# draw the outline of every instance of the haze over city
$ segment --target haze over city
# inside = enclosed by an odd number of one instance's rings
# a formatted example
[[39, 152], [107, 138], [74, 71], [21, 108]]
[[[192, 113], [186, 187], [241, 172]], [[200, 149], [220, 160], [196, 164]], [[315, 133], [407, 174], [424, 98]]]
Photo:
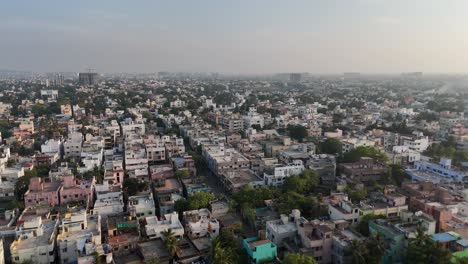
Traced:
[[52, 71], [82, 71], [90, 67], [102, 72], [146, 72], [169, 71], [244, 73], [304, 72], [319, 73], [339, 73], [349, 71], [368, 73], [396, 73], [412, 71], [421, 71], [427, 73], [466, 73], [468, 68], [468, 15], [468, 0], [391, 0], [351, 0], [347, 1], [329, 0], [324, 1], [310, 0], [286, 1], [270, 0], [212, 1], [56, 1], [47, 0], [43, 1], [1, 1], [0, 6], [0, 69], [26, 70], [43, 72]]

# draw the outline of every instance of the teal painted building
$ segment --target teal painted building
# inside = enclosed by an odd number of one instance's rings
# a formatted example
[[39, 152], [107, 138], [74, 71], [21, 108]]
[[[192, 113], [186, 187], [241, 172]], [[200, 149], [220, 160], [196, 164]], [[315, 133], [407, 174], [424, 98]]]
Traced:
[[369, 230], [372, 235], [379, 233], [383, 236], [387, 249], [382, 259], [382, 263], [385, 264], [397, 263], [401, 262], [406, 246], [406, 239], [404, 233], [398, 229], [393, 225], [383, 219], [377, 219], [369, 221]]
[[276, 245], [267, 239], [262, 239], [259, 237], [253, 237], [251, 238], [247, 238], [243, 240], [243, 246], [247, 253], [249, 257], [249, 263], [255, 264], [264, 263], [264, 262], [276, 259], [277, 253], [277, 249]]

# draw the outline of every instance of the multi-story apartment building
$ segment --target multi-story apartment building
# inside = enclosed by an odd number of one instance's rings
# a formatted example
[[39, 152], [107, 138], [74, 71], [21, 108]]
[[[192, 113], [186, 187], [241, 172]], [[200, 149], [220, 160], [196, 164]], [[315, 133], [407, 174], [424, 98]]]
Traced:
[[80, 259], [86, 258], [86, 256], [91, 256], [96, 252], [103, 251], [102, 247], [101, 230], [101, 215], [88, 215], [85, 210], [76, 212], [68, 213], [62, 218], [59, 230], [61, 231], [57, 237], [57, 247], [59, 259], [58, 263], [63, 264], [80, 263]]
[[264, 180], [266, 185], [278, 187], [284, 184], [285, 179], [293, 175], [298, 175], [302, 173], [305, 169], [305, 168], [302, 161], [300, 160], [294, 160], [292, 164], [282, 165], [278, 165], [271, 169], [266, 169], [264, 173]]
[[44, 220], [40, 217], [35, 217], [31, 219], [19, 222], [15, 230], [16, 238], [10, 246], [11, 260], [15, 263], [21, 263], [29, 261], [40, 264], [46, 264], [55, 263], [57, 254], [56, 249], [56, 240], [59, 222], [58, 219], [54, 220], [44, 219]]
[[59, 193], [62, 187], [61, 183], [57, 181], [45, 182], [41, 177], [33, 177], [30, 182], [28, 191], [24, 195], [24, 201], [26, 207], [31, 207], [39, 205], [47, 205], [52, 207], [60, 204]]

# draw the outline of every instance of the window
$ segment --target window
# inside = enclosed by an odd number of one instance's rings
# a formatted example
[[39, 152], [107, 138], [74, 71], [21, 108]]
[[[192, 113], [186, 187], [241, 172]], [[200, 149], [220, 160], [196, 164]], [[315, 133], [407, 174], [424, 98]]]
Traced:
[[[62, 252], [65, 253], [67, 252], [67, 248], [66, 247], [62, 249]], [[66, 262], [65, 260], [64, 262]], [[67, 232], [67, 231], [66, 230], [66, 232]]]

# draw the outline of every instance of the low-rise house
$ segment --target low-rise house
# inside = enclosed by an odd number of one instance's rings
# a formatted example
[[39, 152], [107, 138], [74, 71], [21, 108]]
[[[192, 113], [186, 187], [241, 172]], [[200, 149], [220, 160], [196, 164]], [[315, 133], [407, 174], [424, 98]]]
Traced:
[[212, 217], [211, 213], [207, 208], [202, 208], [202, 209], [183, 212], [183, 217], [184, 223], [186, 230], [186, 232], [189, 237], [194, 239], [202, 237], [209, 237], [214, 238], [219, 235], [220, 224], [216, 218]]
[[332, 223], [326, 222], [322, 222], [318, 220], [311, 221], [307, 221], [301, 222], [298, 226], [298, 233], [302, 246], [299, 252], [308, 255], [312, 255], [316, 261], [320, 264], [325, 263], [330, 263], [332, 259], [332, 251], [333, 239], [332, 237], [334, 226]]
[[172, 259], [172, 255], [171, 254], [166, 248], [162, 239], [156, 239], [148, 241], [139, 243], [138, 244], [138, 252], [141, 257], [142, 255], [143, 261], [151, 261], [157, 258], [158, 262], [158, 263], [165, 264], [169, 264]]
[[139, 225], [138, 221], [129, 219], [129, 217], [121, 215], [116, 215], [114, 216], [109, 216], [106, 221], [108, 233], [107, 236], [107, 242], [109, 246], [112, 251], [113, 256], [119, 256], [130, 253], [136, 251], [138, 242], [140, 238]]
[[174, 236], [178, 237], [182, 237], [184, 234], [184, 228], [182, 224], [179, 220], [178, 212], [172, 212], [174, 213], [164, 215], [164, 219], [158, 220], [157, 216], [152, 216], [144, 218], [146, 223], [145, 230], [146, 236], [151, 239], [160, 238], [164, 238], [163, 233], [170, 229], [174, 234]]
[[15, 263], [22, 263], [28, 261], [32, 261], [33, 263], [44, 264], [54, 263], [57, 255], [56, 248], [56, 241], [58, 226], [58, 219], [56, 220], [43, 219], [40, 217], [35, 217], [29, 220], [18, 222], [15, 232], [16, 234], [16, 238], [10, 246], [11, 260]]
[[268, 221], [266, 223], [266, 238], [273, 242], [279, 248], [283, 247], [284, 241], [287, 240], [293, 240], [297, 235], [297, 224], [302, 221], [306, 220], [300, 216], [300, 211], [295, 208], [289, 216], [285, 215], [280, 215], [280, 219]]
[[316, 171], [320, 177], [322, 185], [331, 186], [335, 185], [336, 175], [336, 168], [337, 168], [335, 156], [331, 155], [323, 154], [317, 155], [312, 155], [308, 161], [307, 160], [306, 167], [309, 169]]
[[386, 176], [390, 171], [388, 166], [382, 163], [376, 162], [370, 157], [361, 157], [358, 162], [348, 163], [344, 163], [340, 164], [340, 168], [345, 175], [352, 180], [356, 180], [361, 182], [365, 182], [375, 180], [379, 180], [381, 176]]
[[120, 187], [115, 187], [108, 185], [95, 185], [96, 195], [96, 200], [94, 206], [92, 210], [92, 214], [97, 215], [101, 215], [105, 221], [106, 215], [113, 215], [122, 213], [124, 205], [123, 199], [123, 195]]
[[395, 263], [401, 262], [405, 248], [406, 241], [404, 233], [386, 220], [382, 219], [378, 219], [369, 221], [369, 230], [372, 235], [378, 233], [382, 235], [384, 239], [386, 248], [385, 254], [382, 258], [382, 263], [386, 264]]
[[228, 192], [233, 193], [240, 191], [244, 186], [249, 185], [253, 187], [253, 188], [257, 188], [265, 185], [263, 179], [256, 174], [250, 169], [243, 169], [239, 170], [228, 171], [224, 172], [219, 175], [220, 180], [224, 187]]
[[243, 247], [247, 253], [249, 263], [254, 264], [258, 264], [267, 262], [275, 260], [277, 256], [277, 249], [276, 245], [269, 240], [265, 238], [264, 232], [260, 231], [258, 236], [244, 239], [242, 242]]
[[130, 196], [128, 199], [128, 205], [127, 207], [129, 212], [131, 216], [136, 218], [138, 219], [150, 216], [154, 216], [156, 212], [155, 209], [155, 205], [152, 193], [147, 194], [135, 196]]

